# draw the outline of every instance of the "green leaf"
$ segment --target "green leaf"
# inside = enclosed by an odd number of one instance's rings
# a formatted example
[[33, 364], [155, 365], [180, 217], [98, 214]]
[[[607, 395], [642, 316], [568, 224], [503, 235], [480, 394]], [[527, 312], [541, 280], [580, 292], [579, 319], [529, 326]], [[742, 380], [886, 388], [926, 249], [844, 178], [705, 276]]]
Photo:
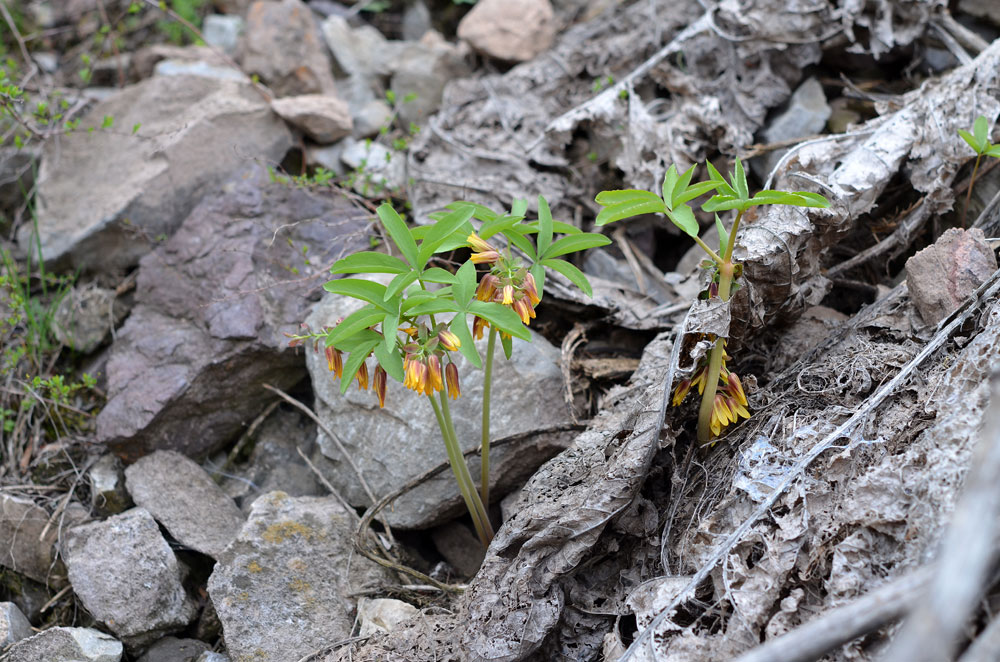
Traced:
[[988, 149], [984, 153], [985, 155], [990, 156], [996, 158], [1000, 158], [1000, 144], [996, 145], [990, 145]]
[[469, 305], [468, 312], [476, 315], [486, 320], [499, 329], [509, 334], [530, 341], [530, 334], [527, 329], [522, 323], [520, 318], [512, 309], [497, 303], [474, 300]]
[[460, 308], [465, 308], [467, 304], [474, 297], [476, 286], [476, 268], [474, 263], [470, 261], [466, 261], [456, 272], [453, 287], [454, 299]]
[[662, 186], [663, 201], [669, 201], [673, 199], [674, 194], [678, 181], [678, 174], [675, 164], [671, 164], [664, 176], [664, 180]]
[[981, 148], [976, 151], [980, 152], [984, 151], [989, 142], [988, 137], [989, 128], [987, 119], [984, 115], [979, 115], [974, 122], [973, 132], [976, 142]]
[[396, 257], [373, 251], [364, 251], [347, 256], [337, 261], [331, 268], [331, 273], [402, 273], [410, 270], [410, 265]]
[[719, 254], [720, 256], [725, 254], [726, 247], [728, 244], [728, 233], [723, 223], [717, 214], [715, 214], [715, 222], [719, 240]]
[[736, 190], [730, 185], [709, 160], [706, 164], [709, 171], [710, 180], [718, 183], [717, 190], [721, 191], [720, 195], [725, 196], [738, 197]]
[[595, 198], [595, 201], [604, 206], [612, 206], [636, 200], [657, 200], [663, 202], [657, 195], [648, 191], [633, 189], [627, 189], [625, 190], [607, 190], [599, 192]]
[[406, 224], [389, 203], [384, 203], [377, 208], [376, 212], [391, 239], [405, 259], [413, 266], [417, 266], [417, 249], [416, 244]]
[[526, 214], [528, 206], [526, 199], [522, 199], [518, 198], [513, 201], [511, 208], [511, 216], [519, 216], [523, 218]]
[[516, 225], [519, 221], [523, 220], [523, 216], [516, 216], [505, 215], [498, 216], [491, 220], [483, 222], [478, 235], [485, 240]]
[[366, 280], [345, 278], [328, 281], [324, 286], [325, 290], [331, 293], [345, 295], [374, 304], [387, 312], [397, 312], [398, 303], [396, 309], [385, 304], [386, 286], [376, 282]]
[[354, 380], [357, 372], [361, 365], [376, 346], [381, 344], [381, 337], [373, 339], [370, 339], [355, 347], [350, 353], [348, 358], [344, 364], [343, 376], [341, 380], [340, 391], [343, 395]]
[[481, 368], [482, 364], [480, 356], [473, 337], [469, 329], [467, 316], [463, 313], [458, 313], [452, 320], [450, 324], [450, 330], [458, 337], [461, 342], [459, 349], [460, 353], [476, 368]]
[[399, 352], [395, 348], [387, 349], [385, 344], [380, 343], [374, 346], [374, 354], [379, 363], [385, 370], [388, 375], [397, 381], [402, 382], [406, 378], [403, 369], [403, 361]]
[[325, 342], [326, 346], [333, 346], [343, 350], [344, 343], [357, 333], [377, 324], [385, 317], [386, 311], [378, 309], [374, 306], [369, 304], [347, 316], [344, 320], [333, 329], [329, 331]]
[[829, 203], [823, 195], [807, 192], [789, 192], [769, 190], [765, 190], [757, 193], [749, 202], [748, 206], [756, 206], [768, 204], [777, 204], [802, 207], [819, 207], [824, 208], [829, 207]]
[[411, 310], [417, 306], [444, 297], [450, 296], [450, 287], [438, 289], [434, 292], [424, 291], [420, 291], [410, 295], [401, 303], [401, 313], [409, 315]]
[[595, 233], [583, 233], [576, 235], [571, 235], [565, 236], [552, 243], [541, 257], [542, 259], [554, 257], [595, 247], [608, 245], [612, 242], [608, 237]]
[[512, 353], [512, 338], [508, 336], [501, 334], [500, 338], [503, 351], [506, 359], [510, 360]]
[[700, 229], [693, 212], [689, 206], [685, 205], [681, 205], [673, 210], [666, 212], [667, 216], [675, 225], [688, 235], [693, 237], [698, 235]]
[[384, 341], [383, 346], [387, 352], [391, 351], [395, 348], [397, 340], [397, 330], [399, 326], [400, 320], [399, 314], [387, 313], [383, 319], [381, 327]]
[[677, 207], [718, 188], [718, 182], [709, 180], [711, 181], [699, 182], [691, 185], [674, 197], [671, 201], [672, 209]]
[[[418, 276], [417, 271], [410, 270], [405, 273], [401, 273], [394, 277], [386, 289], [383, 300], [387, 302], [404, 290], [410, 285], [416, 281]], [[391, 306], [392, 310], [398, 310], [398, 302], [395, 306]]]
[[589, 297], [593, 296], [592, 288], [588, 280], [582, 271], [567, 261], [558, 259], [544, 259], [540, 264], [553, 269], [568, 279]]
[[538, 214], [539, 228], [536, 240], [538, 254], [543, 254], [552, 242], [553, 228], [553, 220], [550, 209], [544, 197], [540, 195], [538, 198]]
[[750, 198], [748, 186], [744, 170], [740, 159], [737, 157], [735, 161], [735, 171], [733, 179], [733, 184], [740, 198], [745, 200]]
[[432, 267], [423, 271], [420, 278], [425, 281], [434, 283], [451, 284], [455, 282], [455, 275], [444, 269], [436, 267]]
[[429, 315], [451, 312], [456, 313], [461, 311], [455, 302], [443, 297], [439, 296], [431, 300], [419, 303], [405, 312], [410, 316]]
[[477, 219], [485, 223], [497, 219], [500, 215], [488, 207], [480, 204], [464, 201], [458, 201], [447, 205], [447, 208], [457, 210], [462, 208], [469, 207], [473, 209], [472, 216]]
[[527, 228], [515, 225], [503, 232], [503, 235], [515, 246], [529, 257], [533, 262], [536, 258], [536, 253], [532, 241], [522, 234], [521, 230], [527, 232]]
[[646, 196], [633, 196], [631, 200], [607, 206], [600, 211], [595, 222], [598, 226], [640, 215], [654, 213], [663, 213], [667, 211], [665, 203], [656, 195], [648, 192], [636, 192], [646, 194]]
[[468, 222], [473, 213], [473, 209], [467, 206], [451, 212], [436, 222], [421, 243], [418, 252], [418, 263], [416, 267], [422, 269], [432, 255], [444, 244], [451, 234]]
[[715, 195], [702, 205], [702, 209], [707, 212], [713, 212], [730, 210], [735, 209], [741, 209], [745, 210], [745, 204], [749, 201], [741, 200], [735, 196], [723, 195]]
[[545, 273], [544, 265], [540, 262], [535, 262], [529, 270], [535, 281], [537, 294], [539, 299], [542, 299], [544, 295]]
[[102, 129], [110, 128], [114, 124], [114, 120], [113, 116], [109, 115], [104, 115], [102, 122]]
[[978, 143], [973, 135], [967, 131], [960, 129], [959, 128], [958, 133], [963, 140], [978, 154], [983, 153], [983, 148]]

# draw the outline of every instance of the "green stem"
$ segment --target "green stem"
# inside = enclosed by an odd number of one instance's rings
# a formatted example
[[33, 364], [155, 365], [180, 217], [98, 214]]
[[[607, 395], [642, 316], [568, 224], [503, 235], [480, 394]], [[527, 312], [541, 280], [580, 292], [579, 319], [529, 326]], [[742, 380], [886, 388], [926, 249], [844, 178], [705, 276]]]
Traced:
[[492, 373], [497, 333], [496, 328], [491, 324], [486, 357], [482, 403], [481, 448], [481, 501], [487, 508], [489, 503], [490, 439], [490, 416]]
[[477, 533], [484, 547], [488, 546], [494, 535], [487, 513], [481, 502], [457, 439], [446, 394], [442, 392], [440, 396], [440, 407], [433, 396], [428, 396], [435, 411], [445, 444], [450, 464]]
[[699, 236], [693, 235], [693, 238], [698, 245], [708, 254], [711, 259], [721, 266], [723, 264], [724, 260], [707, 245]]
[[980, 162], [981, 160], [982, 154], [978, 154], [974, 166], [963, 207], [962, 216], [962, 227], [965, 228], [967, 224], [967, 213], [972, 191]]
[[[725, 338], [718, 338], [710, 354], [708, 371], [706, 377], [706, 382], [699, 410], [698, 433], [698, 442], [702, 444], [710, 442], [712, 437], [711, 422], [725, 348]], [[722, 301], [729, 301], [734, 269], [732, 261], [736, 234], [743, 213], [740, 209], [733, 224], [725, 251], [724, 260], [720, 266], [719, 295]]]

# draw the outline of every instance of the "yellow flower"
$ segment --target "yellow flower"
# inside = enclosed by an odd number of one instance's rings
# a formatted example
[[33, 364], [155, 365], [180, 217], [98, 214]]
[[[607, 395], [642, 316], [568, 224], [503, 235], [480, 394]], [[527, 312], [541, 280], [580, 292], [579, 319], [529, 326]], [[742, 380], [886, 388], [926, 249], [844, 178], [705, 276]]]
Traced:
[[488, 322], [482, 318], [476, 317], [473, 324], [473, 333], [474, 339], [478, 340], [483, 338], [485, 328], [489, 326]]
[[683, 401], [690, 389], [692, 384], [691, 379], [685, 379], [679, 382], [675, 388], [671, 406], [679, 406]]
[[491, 245], [474, 233], [471, 233], [467, 239], [467, 241], [473, 250], [470, 260], [475, 264], [492, 263], [500, 259], [500, 253]]
[[408, 355], [404, 362], [404, 373], [405, 371], [404, 386], [407, 388], [419, 392], [423, 392], [425, 387], [427, 368], [420, 360], [413, 358]]
[[445, 375], [449, 397], [456, 400], [461, 394], [459, 380], [459, 376], [457, 366], [453, 363], [449, 362], [445, 369]]
[[461, 346], [461, 341], [457, 335], [447, 329], [442, 329], [438, 335], [439, 342], [447, 351], [457, 351]]
[[379, 363], [376, 368], [373, 380], [374, 389], [379, 401], [380, 408], [384, 408], [386, 391], [386, 372]]
[[488, 302], [491, 301], [496, 291], [496, 287], [500, 280], [494, 275], [489, 273], [484, 275], [478, 286], [477, 285], [476, 296], [477, 300]]
[[328, 369], [335, 373], [335, 377], [339, 379], [342, 375], [343, 363], [341, 352], [332, 346], [327, 346], [325, 349], [325, 353], [328, 364]]
[[525, 276], [522, 289], [529, 297], [533, 305], [537, 305], [541, 302], [537, 292], [535, 279], [531, 273], [527, 273]]
[[431, 395], [436, 391], [442, 391], [444, 386], [440, 361], [436, 355], [432, 355], [427, 358], [427, 383], [425, 387], [425, 393]]
[[369, 383], [369, 376], [366, 362], [362, 362], [356, 374], [359, 390], [367, 390]]
[[508, 284], [503, 287], [502, 292], [502, 299], [500, 303], [504, 305], [511, 305], [514, 300], [514, 290], [513, 286]]
[[523, 324], [529, 325], [531, 319], [536, 317], [535, 312], [528, 299], [523, 297], [513, 302], [511, 307], [519, 316]]

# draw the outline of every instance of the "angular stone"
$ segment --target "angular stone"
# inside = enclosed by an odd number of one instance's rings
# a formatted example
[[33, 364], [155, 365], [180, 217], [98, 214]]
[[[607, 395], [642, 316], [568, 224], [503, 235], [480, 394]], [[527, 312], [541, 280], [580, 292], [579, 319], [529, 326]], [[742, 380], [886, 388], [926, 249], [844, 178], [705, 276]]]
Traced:
[[245, 518], [236, 505], [198, 464], [176, 451], [157, 451], [140, 459], [125, 470], [128, 491], [138, 506], [147, 510], [180, 543], [218, 560], [224, 548], [238, 535]]
[[[395, 70], [391, 78], [390, 87], [396, 94], [398, 99], [397, 110], [405, 126], [411, 123], [422, 125], [439, 107], [445, 85], [453, 79], [470, 75], [471, 71], [466, 63], [464, 51], [446, 42], [440, 34], [429, 30], [419, 41], [407, 43], [397, 59]], [[402, 101], [409, 95], [414, 95], [409, 102]]]
[[934, 244], [918, 252], [906, 261], [907, 284], [911, 298], [925, 323], [929, 325], [935, 325], [956, 310], [997, 268], [997, 260], [982, 231], [977, 228], [966, 230], [951, 227], [943, 233]]
[[215, 451], [240, 433], [274, 396], [260, 385], [266, 383], [285, 390], [303, 377], [301, 350], [289, 348], [284, 332], [297, 332], [309, 309], [309, 288], [321, 283], [328, 267], [341, 253], [368, 244], [363, 233], [369, 217], [333, 191], [308, 191], [272, 181], [265, 167], [250, 165], [201, 203], [173, 237], [142, 261], [137, 281], [136, 306], [118, 335], [108, 365], [108, 402], [97, 417], [97, 437], [130, 462], [157, 449], [176, 450], [194, 458]]
[[377, 599], [361, 598], [358, 603], [359, 636], [366, 637], [381, 633], [392, 631], [401, 623], [420, 614], [419, 610], [412, 605], [401, 600], [381, 598]]
[[165, 60], [190, 63], [202, 63], [210, 67], [227, 68], [245, 75], [232, 67], [227, 60], [213, 49], [207, 46], [178, 46], [171, 44], [154, 44], [136, 50], [132, 57], [130, 75], [136, 79], [146, 79], [153, 75], [157, 64]]
[[145, 509], [135, 508], [101, 522], [96, 522], [70, 529], [64, 544], [64, 555], [73, 589], [91, 615], [128, 643], [138, 645], [156, 640], [164, 633], [181, 629], [194, 618], [196, 610], [193, 602], [185, 594], [176, 557], [150, 514]]
[[370, 87], [380, 76], [387, 76], [392, 73], [396, 59], [402, 46], [401, 42], [387, 40], [376, 28], [366, 25], [355, 28], [350, 26], [345, 18], [338, 16], [329, 16], [322, 24], [321, 29], [326, 44], [329, 48], [339, 69], [349, 76], [359, 77]]
[[[389, 378], [385, 408], [380, 410], [373, 394], [350, 387], [344, 396], [329, 370], [323, 353], [308, 349], [306, 357], [316, 396], [315, 410], [326, 426], [335, 431], [377, 497], [384, 495], [448, 458], [433, 411], [425, 399]], [[491, 449], [491, 493], [498, 498], [568, 444], [570, 435], [541, 431], [570, 422], [569, 411], [563, 399], [563, 379], [559, 365], [560, 351], [536, 333], [530, 343], [516, 340], [511, 362], [504, 359], [499, 348], [495, 357], [491, 410], [491, 431], [494, 439], [523, 433], [527, 437], [520, 442]], [[466, 510], [450, 470], [413, 489], [383, 512], [391, 525], [403, 528], [426, 528], [442, 522]], [[456, 352], [462, 396], [450, 406], [458, 437], [463, 450], [479, 444], [483, 371], [474, 369]], [[356, 476], [331, 439], [319, 432], [319, 446], [330, 460], [322, 470], [352, 505], [362, 507], [370, 504]], [[328, 295], [318, 303], [307, 321], [312, 328], [331, 326], [362, 304], [348, 298]], [[473, 477], [479, 475], [478, 457], [468, 460]], [[479, 342], [480, 355], [485, 355], [486, 339]]]
[[331, 70], [331, 64], [321, 41], [319, 29], [308, 6], [299, 0], [259, 0], [251, 5], [247, 14], [247, 23], [243, 62], [244, 70], [256, 74], [279, 96], [325, 93], [335, 94], [335, 84]]
[[39, 582], [52, 584], [62, 582], [66, 577], [61, 564], [55, 561], [54, 546], [58, 538], [58, 526], [47, 526], [50, 518], [48, 513], [29, 499], [23, 499], [0, 493], [0, 566], [4, 566]]
[[530, 60], [549, 48], [554, 41], [557, 28], [553, 9], [549, 0], [480, 0], [460, 21], [457, 31], [458, 37], [466, 41], [476, 50], [488, 56], [507, 61], [520, 62]]
[[[39, 175], [37, 224], [42, 254], [46, 261], [83, 270], [109, 271], [131, 267], [163, 236], [172, 234], [204, 193], [216, 190], [233, 169], [252, 159], [279, 163], [291, 145], [291, 133], [251, 85], [192, 76], [154, 77], [122, 91], [95, 106], [77, 131], [46, 144]], [[88, 127], [100, 126], [104, 117], [113, 117], [113, 130], [88, 132]], [[23, 247], [32, 239], [31, 223], [18, 236]]]
[[239, 40], [245, 29], [245, 22], [242, 16], [234, 15], [210, 14], [204, 17], [202, 24], [202, 32], [206, 44], [217, 47], [233, 57], [237, 52], [239, 45]]
[[29, 637], [34, 634], [29, 621], [15, 604], [11, 602], [0, 602], [0, 651], [16, 642]]
[[272, 109], [281, 117], [294, 126], [300, 129], [316, 142], [322, 144], [332, 143], [351, 133], [352, 127], [352, 118], [347, 104], [336, 96], [311, 94], [276, 99], [272, 101]]
[[165, 637], [151, 646], [136, 662], [194, 662], [204, 653], [210, 651], [210, 646], [204, 642], [192, 639], [181, 639], [173, 637]]
[[257, 662], [283, 662], [297, 659], [349, 636], [354, 622], [351, 595], [394, 580], [386, 569], [356, 554], [352, 542], [355, 526], [352, 518], [333, 497], [290, 497], [280, 492], [273, 492], [256, 500], [247, 523], [237, 540], [225, 550], [208, 583], [208, 591], [222, 621], [227, 651], [234, 660], [253, 660]]
[[82, 288], [71, 288], [59, 303], [53, 315], [52, 330], [57, 340], [64, 345], [82, 354], [88, 354], [97, 349], [114, 327], [124, 316], [124, 311], [121, 306], [115, 307], [116, 291], [95, 286]]
[[119, 662], [123, 654], [123, 646], [121, 642], [104, 633], [92, 628], [54, 627], [22, 640], [15, 644], [3, 658], [4, 662]]
[[[770, 120], [761, 135], [762, 142], [770, 143], [799, 138], [822, 133], [832, 113], [832, 109], [827, 102], [822, 86], [816, 78], [808, 78], [797, 88], [788, 101], [788, 108]], [[755, 172], [761, 179], [765, 179], [788, 149], [770, 151], [761, 159], [754, 159], [751, 163]]]

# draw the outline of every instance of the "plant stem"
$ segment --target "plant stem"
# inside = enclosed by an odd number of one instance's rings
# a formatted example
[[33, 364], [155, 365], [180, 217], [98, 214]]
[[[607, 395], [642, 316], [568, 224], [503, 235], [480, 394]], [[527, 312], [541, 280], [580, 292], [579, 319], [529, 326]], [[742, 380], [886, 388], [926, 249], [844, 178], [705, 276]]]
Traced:
[[961, 227], [965, 228], [967, 224], [967, 212], [975, 180], [982, 156], [982, 154], [977, 154], [977, 158], [975, 162], [966, 196], [964, 201], [962, 215], [962, 222]]
[[[709, 364], [705, 386], [699, 410], [698, 433], [698, 443], [703, 444], [710, 442], [712, 437], [711, 422], [725, 348], [725, 339], [720, 337], [716, 341], [709, 358]], [[734, 270], [734, 265], [732, 261], [736, 235], [743, 211], [739, 211], [731, 229], [723, 260], [719, 268], [719, 296], [724, 302], [729, 300]]]
[[493, 530], [478, 494], [457, 440], [446, 396], [442, 393], [440, 399], [440, 407], [433, 395], [427, 395], [435, 412], [445, 445], [449, 461], [461, 494], [465, 502], [478, 536], [484, 547], [488, 546], [493, 537]]
[[492, 373], [497, 333], [496, 328], [491, 324], [486, 357], [482, 403], [481, 448], [481, 500], [485, 507], [489, 505], [490, 437], [490, 416]]
[[724, 260], [717, 254], [699, 237], [697, 235], [693, 235], [692, 237], [696, 243], [698, 245], [708, 254], [711, 259], [721, 266], [723, 264]]

